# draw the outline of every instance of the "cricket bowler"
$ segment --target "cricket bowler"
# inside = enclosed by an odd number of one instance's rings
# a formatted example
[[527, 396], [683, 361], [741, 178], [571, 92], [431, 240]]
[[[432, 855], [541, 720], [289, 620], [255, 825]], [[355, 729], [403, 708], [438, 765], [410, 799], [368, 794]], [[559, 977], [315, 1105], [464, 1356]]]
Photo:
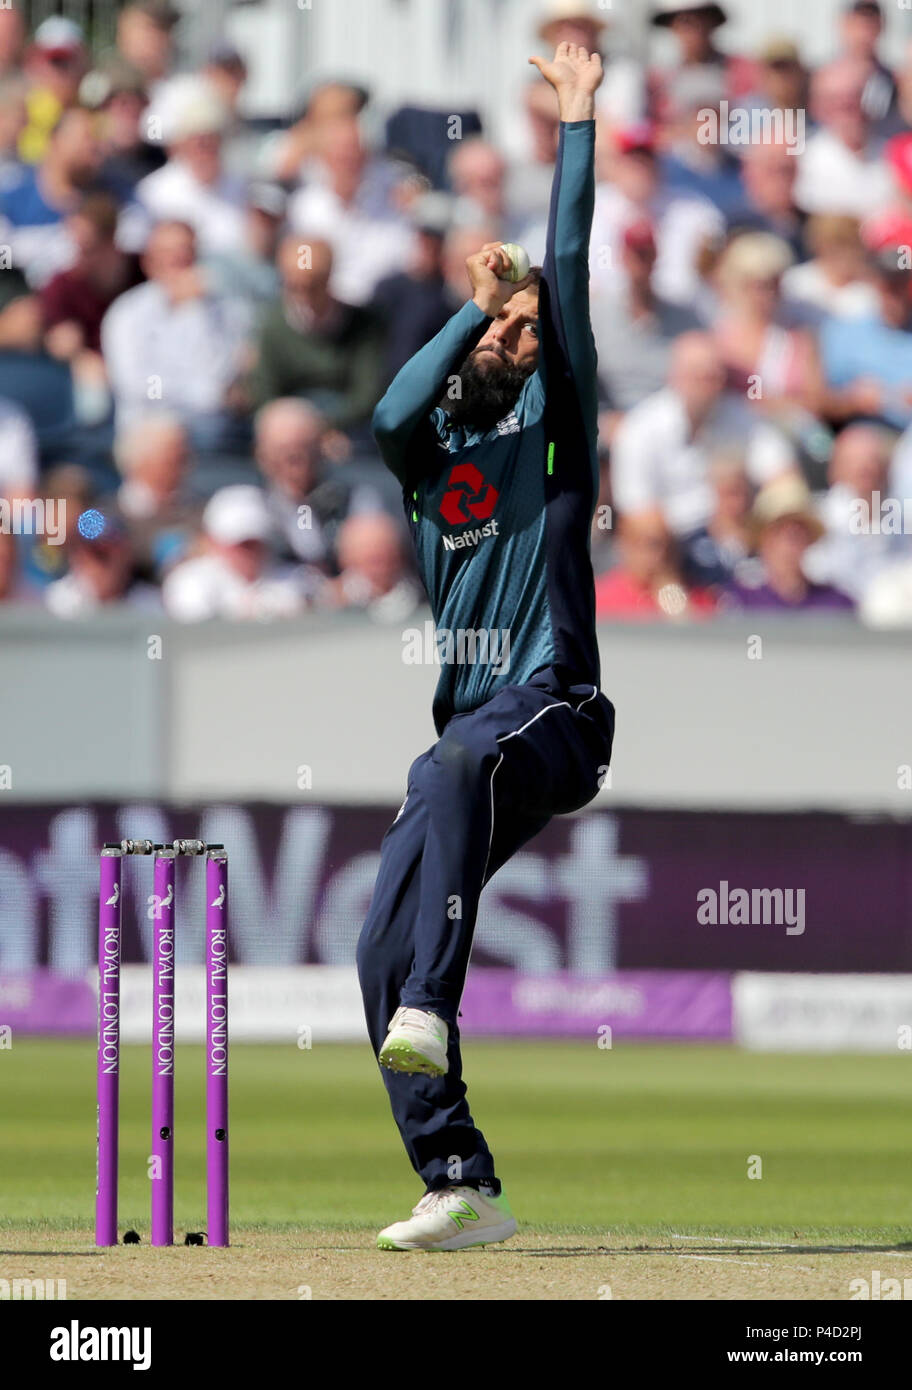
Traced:
[[[385, 462], [402, 484], [408, 520], [442, 652], [462, 651], [483, 659], [444, 659], [433, 705], [438, 741], [410, 767], [405, 801], [384, 839], [375, 890], [358, 945], [358, 967], [368, 1026], [403, 1142], [426, 1191], [409, 1218], [383, 1229], [377, 1243], [386, 1250], [450, 1250], [508, 1239], [517, 1230], [491, 1152], [469, 1111], [462, 1074], [458, 1020], [481, 890], [502, 865], [556, 815], [580, 809], [594, 797], [609, 763], [614, 729], [614, 706], [601, 694], [589, 538], [597, 494], [596, 354], [589, 319], [588, 260], [594, 193], [594, 95], [603, 77], [600, 57], [563, 42], [551, 61], [530, 58], [557, 93], [561, 119], [544, 266], [511, 283], [517, 265], [500, 245], [489, 244], [466, 262], [475, 294], [401, 370], [374, 411], [373, 428]], [[478, 638], [473, 648], [458, 640], [468, 632]]]

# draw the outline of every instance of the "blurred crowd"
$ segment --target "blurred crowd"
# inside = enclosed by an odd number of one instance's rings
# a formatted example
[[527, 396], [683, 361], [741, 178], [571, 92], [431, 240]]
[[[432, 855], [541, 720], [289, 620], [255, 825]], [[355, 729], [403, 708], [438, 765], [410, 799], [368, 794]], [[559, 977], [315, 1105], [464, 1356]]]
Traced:
[[[120, 10], [114, 46], [94, 52], [73, 20], [53, 16], [30, 34], [20, 10], [0, 7], [0, 603], [31, 603], [72, 618], [112, 603], [160, 610], [179, 619], [275, 618], [305, 611], [353, 610], [396, 623], [422, 606], [397, 485], [382, 467], [369, 430], [372, 409], [395, 372], [470, 295], [464, 259], [487, 241], [519, 241], [541, 263], [558, 132], [556, 96], [537, 73], [528, 79], [515, 109], [527, 156], [508, 158], [486, 129], [484, 110], [453, 113], [410, 106], [378, 113], [369, 91], [342, 78], [311, 77], [284, 124], [244, 117], [245, 57], [225, 42], [188, 72], [180, 46], [180, 14], [165, 0], [133, 0]], [[606, 54], [606, 79], [598, 95], [596, 193], [590, 265], [593, 330], [599, 359], [601, 490], [591, 540], [600, 618], [697, 621], [740, 609], [855, 613], [874, 626], [912, 625], [912, 60], [893, 71], [882, 56], [883, 11], [873, 0], [834, 6], [831, 60], [811, 71], [795, 41], [772, 33], [756, 53], [726, 47], [726, 8], [683, 1], [654, 5], [650, 24], [666, 38], [661, 66], [612, 55], [611, 11], [584, 0], [540, 0], [541, 49], [569, 39]], [[34, 498], [66, 504], [65, 535], [27, 534], [3, 521]]]

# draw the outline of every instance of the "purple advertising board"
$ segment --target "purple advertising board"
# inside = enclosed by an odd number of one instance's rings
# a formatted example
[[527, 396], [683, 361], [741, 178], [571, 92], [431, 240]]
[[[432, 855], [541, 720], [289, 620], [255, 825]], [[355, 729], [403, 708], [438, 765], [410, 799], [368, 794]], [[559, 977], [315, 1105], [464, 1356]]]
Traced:
[[[838, 972], [912, 971], [912, 823], [821, 814], [769, 815], [611, 810], [557, 819], [496, 874], [483, 893], [472, 965], [543, 978], [561, 972], [596, 980], [618, 970], [724, 972], [739, 970]], [[179, 810], [155, 805], [14, 806], [0, 801], [0, 980], [45, 969], [66, 980], [81, 980], [94, 962], [97, 930], [98, 846], [108, 839], [198, 837], [227, 844], [232, 864], [232, 960], [241, 964], [351, 964], [376, 873], [380, 841], [395, 809], [326, 807], [303, 800], [298, 805], [216, 804]], [[150, 865], [135, 858], [124, 863], [124, 960], [129, 963], [151, 958]], [[202, 960], [203, 924], [199, 914], [186, 911], [177, 964]], [[177, 887], [178, 895], [202, 893], [202, 864], [191, 860]]]

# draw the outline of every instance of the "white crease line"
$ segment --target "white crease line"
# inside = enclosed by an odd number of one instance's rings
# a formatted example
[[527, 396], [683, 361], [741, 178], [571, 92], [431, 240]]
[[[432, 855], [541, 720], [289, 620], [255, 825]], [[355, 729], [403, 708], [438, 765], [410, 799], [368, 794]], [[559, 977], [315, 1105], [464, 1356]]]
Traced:
[[745, 1261], [726, 1256], [708, 1256], [679, 1254], [675, 1257], [682, 1260], [689, 1260], [728, 1263], [736, 1263], [753, 1268], [763, 1268], [774, 1269], [775, 1265], [752, 1261]]
[[772, 1248], [800, 1248], [791, 1243], [781, 1242], [769, 1242], [751, 1238], [722, 1238], [694, 1235], [683, 1235], [672, 1232], [672, 1238], [681, 1240], [700, 1241], [707, 1243], [733, 1244], [738, 1246], [751, 1245], [757, 1245]]

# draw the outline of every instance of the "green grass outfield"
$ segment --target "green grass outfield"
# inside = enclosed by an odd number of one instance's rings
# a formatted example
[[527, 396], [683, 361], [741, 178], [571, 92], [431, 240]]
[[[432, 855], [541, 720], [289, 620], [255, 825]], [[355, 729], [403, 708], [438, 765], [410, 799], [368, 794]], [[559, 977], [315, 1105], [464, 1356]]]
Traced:
[[[601, 1051], [594, 1043], [467, 1043], [466, 1068], [475, 1118], [487, 1134], [516, 1215], [538, 1231], [654, 1237], [678, 1232], [829, 1241], [908, 1241], [912, 1227], [912, 1056], [821, 1056], [750, 1054], [715, 1046], [623, 1046]], [[231, 1055], [231, 1213], [233, 1228], [364, 1230], [404, 1216], [422, 1191], [402, 1153], [379, 1075], [366, 1047], [325, 1044], [304, 1052], [293, 1046], [234, 1046]], [[94, 1214], [95, 1051], [92, 1042], [18, 1038], [0, 1056], [0, 1227], [72, 1231], [89, 1226]], [[148, 1237], [151, 1052], [139, 1046], [123, 1049], [120, 1231], [132, 1226]], [[180, 1232], [204, 1228], [203, 1048], [178, 1048], [176, 1136], [176, 1227]], [[762, 1180], [747, 1179], [749, 1156], [762, 1157]]]

